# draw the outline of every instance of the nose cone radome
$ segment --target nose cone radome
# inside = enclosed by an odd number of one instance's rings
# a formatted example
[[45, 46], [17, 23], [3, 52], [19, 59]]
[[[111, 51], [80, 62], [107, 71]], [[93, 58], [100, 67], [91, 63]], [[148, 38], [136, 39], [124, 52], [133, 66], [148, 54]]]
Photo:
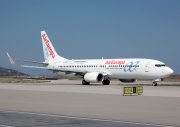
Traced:
[[174, 71], [170, 68], [168, 66], [167, 71], [168, 75], [174, 74], [173, 73]]

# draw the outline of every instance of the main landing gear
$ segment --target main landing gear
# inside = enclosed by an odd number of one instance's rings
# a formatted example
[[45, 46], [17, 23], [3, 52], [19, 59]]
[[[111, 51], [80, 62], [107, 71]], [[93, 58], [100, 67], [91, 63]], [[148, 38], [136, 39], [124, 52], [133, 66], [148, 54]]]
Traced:
[[84, 80], [82, 80], [82, 84], [85, 85], [89, 85], [90, 83], [91, 82], [87, 82]]
[[105, 85], [109, 85], [110, 83], [111, 82], [107, 79], [106, 79], [102, 81], [102, 84]]
[[[110, 84], [110, 80], [106, 79], [102, 81], [102, 84], [105, 85], [109, 85]], [[90, 85], [90, 82], [86, 82], [85, 80], [82, 80], [82, 85]]]
[[153, 82], [152, 84], [153, 86], [157, 86], [157, 82]]

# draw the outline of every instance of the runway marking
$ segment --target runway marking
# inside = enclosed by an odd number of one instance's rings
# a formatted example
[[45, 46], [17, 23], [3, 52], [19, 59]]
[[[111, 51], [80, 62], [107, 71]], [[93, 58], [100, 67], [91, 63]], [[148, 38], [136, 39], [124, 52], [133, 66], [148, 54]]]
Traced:
[[0, 123], [0, 127], [14, 127], [16, 126], [5, 125], [1, 125]]
[[[22, 111], [16, 111], [6, 110], [8, 111], [4, 110], [0, 110], [0, 112], [15, 113], [23, 114], [36, 115], [42, 116], [46, 116], [50, 117], [49, 116], [53, 117], [66, 118], [74, 119], [85, 120], [91, 120], [105, 122], [111, 122], [122, 123], [126, 123], [140, 125], [154, 126], [159, 127], [174, 127], [176, 126], [168, 125], [155, 124], [147, 123], [135, 122], [125, 121], [117, 120], [101, 119], [94, 118], [80, 117], [74, 116], [58, 115], [49, 114], [41, 113], [26, 112]], [[15, 127], [13, 126], [3, 125], [5, 126], [3, 127]]]

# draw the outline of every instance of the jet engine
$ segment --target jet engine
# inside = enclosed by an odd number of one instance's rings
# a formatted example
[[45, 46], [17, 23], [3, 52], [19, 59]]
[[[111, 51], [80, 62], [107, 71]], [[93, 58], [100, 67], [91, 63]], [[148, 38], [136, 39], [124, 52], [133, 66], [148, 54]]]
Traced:
[[118, 79], [122, 82], [127, 83], [132, 83], [137, 81], [137, 79]]
[[84, 80], [87, 82], [101, 82], [102, 81], [104, 77], [102, 76], [104, 75], [98, 72], [88, 72], [90, 73], [86, 73], [84, 76]]

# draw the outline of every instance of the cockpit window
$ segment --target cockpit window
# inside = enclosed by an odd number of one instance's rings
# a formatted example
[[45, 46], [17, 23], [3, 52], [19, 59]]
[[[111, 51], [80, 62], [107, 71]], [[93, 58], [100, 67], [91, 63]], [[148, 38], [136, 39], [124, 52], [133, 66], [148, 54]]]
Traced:
[[156, 67], [165, 67], [167, 65], [163, 64], [155, 64]]

